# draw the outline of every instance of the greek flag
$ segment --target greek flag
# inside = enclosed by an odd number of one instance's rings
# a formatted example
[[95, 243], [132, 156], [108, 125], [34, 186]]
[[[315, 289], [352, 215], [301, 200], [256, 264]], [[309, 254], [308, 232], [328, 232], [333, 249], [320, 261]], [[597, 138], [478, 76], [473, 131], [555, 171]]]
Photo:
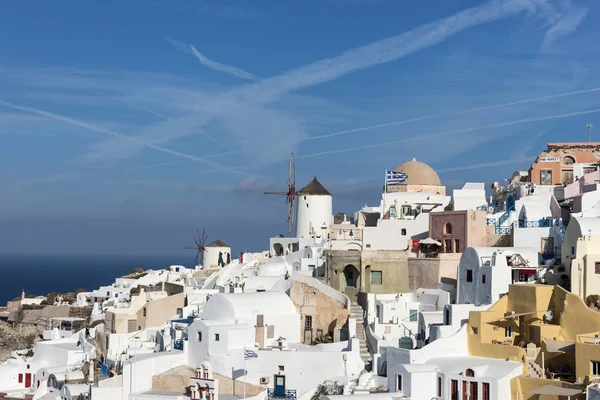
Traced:
[[245, 349], [244, 350], [244, 358], [245, 360], [258, 358], [258, 354], [251, 350]]
[[402, 172], [398, 172], [386, 170], [386, 178], [385, 182], [386, 186], [389, 185], [397, 185], [403, 183], [408, 177], [408, 175]]

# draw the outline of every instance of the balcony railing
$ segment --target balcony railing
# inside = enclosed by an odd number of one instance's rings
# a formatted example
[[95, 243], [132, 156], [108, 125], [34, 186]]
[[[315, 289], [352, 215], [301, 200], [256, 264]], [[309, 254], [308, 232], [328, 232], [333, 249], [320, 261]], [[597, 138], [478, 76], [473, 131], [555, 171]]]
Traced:
[[499, 226], [495, 227], [495, 234], [498, 235], [510, 235], [512, 232], [512, 226], [508, 226], [498, 227]]
[[267, 394], [269, 399], [284, 399], [295, 400], [297, 397], [296, 390], [278, 390], [270, 388], [267, 389]]
[[548, 228], [552, 226], [552, 220], [547, 218], [532, 221], [528, 220], [519, 220], [518, 223], [518, 227], [521, 228]]

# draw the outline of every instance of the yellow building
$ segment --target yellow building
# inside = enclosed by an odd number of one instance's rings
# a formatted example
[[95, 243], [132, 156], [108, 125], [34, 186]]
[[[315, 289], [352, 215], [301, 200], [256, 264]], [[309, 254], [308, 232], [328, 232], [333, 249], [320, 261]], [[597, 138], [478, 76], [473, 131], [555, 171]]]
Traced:
[[600, 313], [588, 308], [581, 298], [557, 286], [539, 285], [510, 285], [508, 294], [485, 311], [471, 311], [467, 331], [469, 355], [476, 356], [517, 361], [523, 363], [523, 375], [511, 381], [512, 399], [561, 399], [569, 397], [573, 399], [584, 399], [585, 395], [581, 393], [589, 383], [600, 381]]

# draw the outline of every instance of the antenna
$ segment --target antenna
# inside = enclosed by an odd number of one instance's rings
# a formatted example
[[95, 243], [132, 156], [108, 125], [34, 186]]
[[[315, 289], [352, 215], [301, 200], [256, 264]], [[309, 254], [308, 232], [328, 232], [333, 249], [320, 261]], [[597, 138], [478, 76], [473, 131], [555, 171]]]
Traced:
[[591, 124], [587, 124], [586, 126], [588, 133], [588, 141], [591, 142], [591, 131], [593, 127], [593, 125]]
[[187, 246], [183, 249], [192, 250], [196, 250], [197, 252], [194, 261], [196, 266], [203, 266], [203, 259], [205, 250], [205, 246], [207, 238], [205, 231], [205, 227], [203, 227], [202, 235], [198, 229], [196, 235], [194, 235], [195, 246]]

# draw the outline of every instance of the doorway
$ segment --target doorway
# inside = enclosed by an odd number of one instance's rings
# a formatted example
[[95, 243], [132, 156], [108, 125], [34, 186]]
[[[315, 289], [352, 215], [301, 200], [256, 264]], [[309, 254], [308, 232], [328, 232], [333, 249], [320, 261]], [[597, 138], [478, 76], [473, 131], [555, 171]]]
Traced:
[[279, 398], [285, 398], [286, 386], [286, 384], [285, 375], [274, 375], [274, 397]]
[[347, 265], [344, 269], [344, 275], [346, 283], [346, 287], [351, 287], [358, 288], [358, 282], [360, 275], [360, 274], [357, 268], [352, 265]]

